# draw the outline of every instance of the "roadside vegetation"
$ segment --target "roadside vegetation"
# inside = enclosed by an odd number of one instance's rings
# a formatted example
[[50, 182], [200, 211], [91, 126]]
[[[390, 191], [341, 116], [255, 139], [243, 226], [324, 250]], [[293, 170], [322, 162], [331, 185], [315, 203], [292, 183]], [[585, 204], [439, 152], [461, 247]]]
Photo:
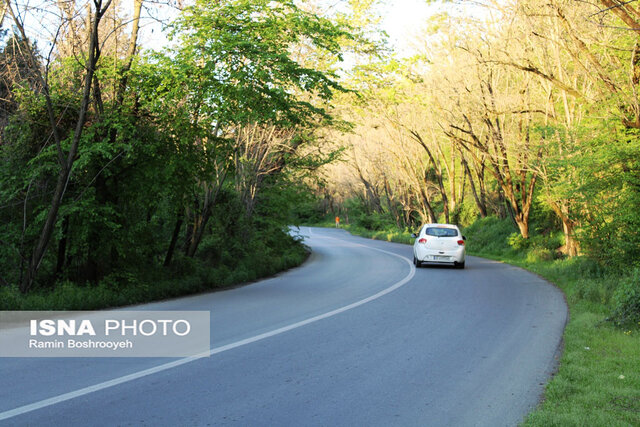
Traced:
[[[93, 309], [144, 302], [222, 287], [257, 279], [301, 263], [307, 255], [303, 245], [288, 235], [289, 209], [310, 192], [302, 181], [318, 167], [331, 161], [340, 149], [326, 148], [320, 131], [344, 126], [327, 108], [335, 93], [344, 91], [333, 71], [345, 45], [354, 39], [345, 23], [335, 22], [288, 1], [198, 0], [178, 7], [175, 2], [121, 1], [110, 0], [45, 2], [40, 9], [18, 0], [0, 4], [0, 195], [0, 309]], [[170, 18], [161, 23], [169, 28], [169, 43], [160, 51], [145, 51], [139, 42], [141, 28], [158, 18], [147, 15], [157, 9]]]

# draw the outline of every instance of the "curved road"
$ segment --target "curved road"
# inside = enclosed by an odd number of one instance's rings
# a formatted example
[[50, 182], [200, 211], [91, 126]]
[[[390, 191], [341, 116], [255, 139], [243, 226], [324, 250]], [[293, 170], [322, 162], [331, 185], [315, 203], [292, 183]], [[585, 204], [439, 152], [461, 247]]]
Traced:
[[291, 425], [516, 426], [537, 404], [556, 362], [568, 311], [561, 291], [536, 276], [512, 266], [468, 256], [466, 270], [438, 267], [413, 269], [411, 246], [362, 239], [334, 229], [304, 228], [300, 232], [314, 252], [304, 266], [245, 287], [146, 305], [137, 309], [162, 310], [211, 310], [212, 356], [198, 359], [121, 358], [105, 359], [0, 359], [0, 425], [151, 425], [156, 426], [227, 425], [284, 426]]

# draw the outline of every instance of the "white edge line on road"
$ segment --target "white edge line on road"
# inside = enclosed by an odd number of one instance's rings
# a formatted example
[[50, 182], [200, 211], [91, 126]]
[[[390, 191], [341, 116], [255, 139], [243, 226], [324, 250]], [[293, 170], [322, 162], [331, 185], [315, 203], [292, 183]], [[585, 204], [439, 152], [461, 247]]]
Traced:
[[[222, 346], [213, 348], [208, 351], [189, 357], [180, 359], [90, 386], [19, 407], [0, 413], [0, 421], [24, 414], [98, 391], [113, 387], [131, 381], [189, 363], [196, 360], [233, 349], [284, 333], [291, 330], [337, 315], [375, 300], [401, 287], [410, 281], [415, 276], [415, 267], [409, 259], [395, 253], [357, 243], [348, 242], [352, 244], [388, 254], [401, 259], [409, 264], [410, 268], [409, 274], [391, 286], [371, 296], [340, 308], [261, 334]], [[341, 240], [331, 236], [317, 236], [320, 237]]]

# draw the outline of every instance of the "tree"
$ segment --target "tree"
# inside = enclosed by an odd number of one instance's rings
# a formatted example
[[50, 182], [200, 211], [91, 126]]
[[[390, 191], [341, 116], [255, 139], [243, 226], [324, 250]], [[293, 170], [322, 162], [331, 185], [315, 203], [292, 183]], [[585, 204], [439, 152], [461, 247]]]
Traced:
[[[51, 203], [39, 236], [29, 260], [25, 275], [21, 283], [20, 288], [23, 293], [27, 293], [32, 286], [45, 254], [52, 236], [57, 219], [59, 210], [63, 200], [76, 156], [84, 127], [91, 98], [91, 91], [93, 79], [97, 63], [100, 57], [100, 51], [98, 29], [99, 23], [111, 4], [111, 0], [107, 0], [103, 5], [103, 0], [94, 0], [90, 18], [91, 23], [90, 38], [85, 69], [84, 86], [75, 128], [68, 151], [65, 153], [62, 145], [63, 141], [57, 128], [57, 122], [46, 77], [42, 75], [39, 65], [36, 52], [29, 48], [28, 56], [32, 70], [36, 73], [40, 82], [47, 107], [51, 129], [57, 149], [59, 170], [54, 193], [51, 199]], [[27, 40], [25, 29], [23, 22], [7, 0], [7, 8], [22, 39]]]
[[[203, 174], [200, 178], [204, 192], [203, 203], [195, 210], [189, 210], [188, 219], [187, 255], [193, 256], [199, 244], [217, 193], [224, 183], [230, 166], [229, 156], [235, 156], [236, 174], [244, 176], [239, 182], [247, 182], [245, 163], [239, 161], [249, 150], [241, 135], [247, 135], [247, 129], [267, 129], [271, 126], [277, 126], [279, 132], [287, 132], [298, 127], [312, 126], [314, 121], [331, 119], [322, 104], [333, 97], [333, 92], [342, 89], [331, 72], [308, 67], [294, 60], [291, 51], [302, 43], [326, 54], [340, 57], [340, 41], [349, 35], [344, 29], [326, 19], [300, 9], [291, 1], [256, 1], [240, 0], [226, 1], [198, 0], [193, 7], [187, 8], [175, 25], [174, 34], [181, 43], [175, 53], [174, 68], [181, 79], [178, 84], [184, 86], [187, 100], [191, 107], [193, 126], [201, 129], [199, 139], [202, 151], [212, 163], [213, 175]], [[264, 171], [252, 170], [250, 180], [258, 180]], [[252, 211], [252, 197], [247, 197], [248, 211]], [[251, 193], [252, 183], [242, 187]], [[207, 146], [206, 141], [219, 143]]]

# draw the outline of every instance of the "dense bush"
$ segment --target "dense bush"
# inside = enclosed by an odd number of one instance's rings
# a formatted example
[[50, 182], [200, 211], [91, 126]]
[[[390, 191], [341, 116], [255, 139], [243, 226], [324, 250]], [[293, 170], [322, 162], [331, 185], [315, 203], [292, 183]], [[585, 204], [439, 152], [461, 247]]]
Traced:
[[389, 227], [393, 228], [397, 228], [395, 224], [391, 218], [387, 215], [381, 213], [375, 212], [369, 214], [362, 212], [357, 216], [355, 221], [355, 225], [363, 228], [370, 231], [381, 230]]
[[631, 275], [622, 280], [616, 290], [613, 296], [614, 307], [614, 311], [612, 319], [616, 323], [620, 325], [640, 325], [640, 268], [635, 268]]
[[[0, 287], [0, 310], [90, 310], [136, 304], [218, 289], [261, 278], [298, 265], [306, 259], [307, 253], [305, 247], [282, 230], [277, 239], [282, 243], [276, 248], [269, 248], [264, 244], [247, 246], [241, 257], [234, 259], [231, 267], [224, 264], [213, 264], [206, 256], [195, 258], [179, 256], [171, 266], [128, 273], [122, 271], [110, 274], [100, 281], [97, 285], [79, 284], [66, 280], [58, 282], [50, 289], [39, 289], [23, 296], [15, 285]], [[257, 241], [268, 240], [267, 235], [256, 235]]]
[[506, 254], [514, 254], [518, 246], [514, 244], [513, 239], [515, 228], [513, 224], [506, 220], [502, 220], [496, 217], [485, 217], [477, 220], [472, 224], [464, 229], [463, 232], [468, 239], [467, 244], [468, 249], [480, 253], [493, 254], [497, 255]]

